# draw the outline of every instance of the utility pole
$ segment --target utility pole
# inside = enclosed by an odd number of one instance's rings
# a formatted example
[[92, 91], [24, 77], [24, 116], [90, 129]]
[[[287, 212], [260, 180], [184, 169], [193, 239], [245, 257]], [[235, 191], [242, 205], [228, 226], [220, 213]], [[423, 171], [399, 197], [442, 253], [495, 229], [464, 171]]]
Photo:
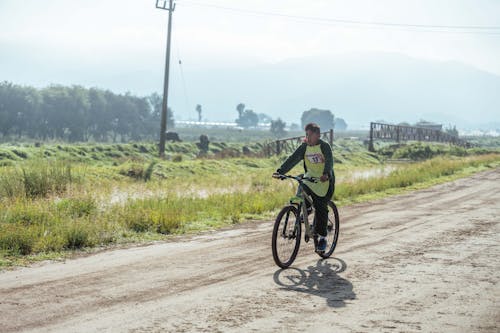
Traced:
[[[169, 77], [170, 61], [170, 50], [171, 34], [172, 18], [172, 14], [175, 8], [174, 0], [156, 0], [156, 8], [170, 11], [169, 12], [168, 27], [167, 40], [166, 57], [165, 66], [164, 85], [164, 89], [162, 107], [161, 123], [160, 136], [159, 153], [160, 157], [164, 157], [166, 136], [167, 124], [168, 96]], [[166, 6], [168, 1], [168, 7]]]

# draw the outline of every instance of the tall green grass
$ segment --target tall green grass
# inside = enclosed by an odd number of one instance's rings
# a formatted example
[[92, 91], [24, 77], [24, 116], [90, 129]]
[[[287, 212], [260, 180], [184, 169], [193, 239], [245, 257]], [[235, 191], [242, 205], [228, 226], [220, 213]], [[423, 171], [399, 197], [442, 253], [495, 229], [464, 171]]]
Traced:
[[94, 246], [100, 244], [107, 244], [114, 241], [116, 229], [105, 220], [100, 212], [94, 199], [90, 197], [68, 198], [56, 202], [45, 200], [34, 201], [28, 198], [18, 199], [12, 201], [0, 203], [0, 249], [10, 254], [19, 254], [23, 255], [51, 251], [57, 251]]
[[492, 163], [498, 163], [500, 156], [496, 155], [485, 155], [466, 158], [454, 159], [440, 157], [415, 164], [411, 164], [400, 167], [386, 176], [377, 177], [357, 180], [353, 182], [340, 183], [335, 187], [335, 200], [348, 200], [360, 195], [407, 187], [435, 179], [444, 176], [450, 176], [468, 167], [477, 167], [480, 165], [488, 165]]
[[[127, 177], [109, 180], [106, 185], [119, 184], [144, 194], [114, 204], [102, 202], [99, 174], [92, 176], [66, 192], [67, 187], [73, 183], [75, 178], [73, 168], [65, 164], [23, 165], [16, 168], [10, 167], [3, 168], [0, 183], [2, 196], [0, 203], [0, 266], [3, 255], [20, 256], [85, 248], [151, 237], [158, 239], [170, 234], [176, 234], [236, 223], [246, 219], [268, 216], [284, 205], [294, 193], [295, 184], [273, 180], [270, 176], [280, 160], [277, 158], [273, 160], [255, 159], [236, 159], [228, 161], [210, 160], [154, 163], [142, 164], [142, 170], [149, 175], [148, 182], [138, 182]], [[499, 167], [500, 155], [483, 155], [463, 158], [438, 158], [399, 167], [389, 175], [337, 184], [335, 194], [336, 200], [347, 202], [361, 195], [382, 192], [428, 182], [440, 177], [452, 176], [468, 168]], [[102, 173], [106, 179], [121, 169], [107, 166]], [[204, 195], [185, 194], [190, 189], [207, 189]], [[156, 195], [152, 189], [163, 190]]]
[[5, 168], [0, 176], [0, 197], [7, 197], [11, 198], [22, 197], [35, 198], [42, 197], [46, 197], [50, 194], [60, 194], [66, 191], [69, 185], [73, 182], [72, 169], [70, 164], [60, 161], [54, 161], [34, 160], [25, 163], [16, 168]]
[[240, 222], [242, 219], [261, 214], [272, 210], [283, 204], [291, 194], [281, 191], [277, 193], [271, 188], [263, 191], [241, 192], [222, 194], [212, 194], [205, 198], [189, 197], [177, 195], [171, 195], [164, 198], [154, 198], [131, 200], [125, 204], [115, 206], [111, 214], [118, 223], [124, 227], [137, 232], [155, 232], [163, 234], [168, 234], [181, 232], [186, 223], [207, 221], [212, 222], [217, 222], [221, 225]]

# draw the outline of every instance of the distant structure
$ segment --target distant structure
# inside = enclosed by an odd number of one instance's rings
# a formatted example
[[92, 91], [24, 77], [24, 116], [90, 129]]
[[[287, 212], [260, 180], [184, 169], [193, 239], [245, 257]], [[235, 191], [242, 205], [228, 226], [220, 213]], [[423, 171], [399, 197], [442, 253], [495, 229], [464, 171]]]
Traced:
[[[175, 125], [181, 128], [225, 128], [244, 129], [235, 122], [219, 122], [197, 121], [186, 121], [176, 120]], [[255, 127], [249, 129], [266, 130], [270, 130], [270, 123], [257, 123], [259, 124]]]
[[416, 126], [414, 127], [418, 127], [431, 129], [439, 131], [442, 131], [443, 124], [438, 124], [426, 121], [420, 121], [414, 125]]
[[465, 147], [471, 147], [470, 143], [446, 132], [442, 132], [442, 125], [435, 124], [427, 122], [420, 122], [418, 126], [409, 126], [393, 125], [381, 123], [377, 123], [372, 122], [370, 125], [369, 151], [374, 151], [374, 146], [373, 144], [374, 140], [397, 141], [395, 142], [409, 141], [443, 142]]

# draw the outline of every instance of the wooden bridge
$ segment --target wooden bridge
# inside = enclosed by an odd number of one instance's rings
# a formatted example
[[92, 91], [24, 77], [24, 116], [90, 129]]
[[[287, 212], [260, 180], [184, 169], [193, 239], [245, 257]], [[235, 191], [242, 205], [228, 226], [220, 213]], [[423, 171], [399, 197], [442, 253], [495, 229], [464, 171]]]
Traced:
[[[277, 140], [269, 143], [264, 147], [266, 156], [278, 155], [282, 153], [292, 154], [304, 141], [305, 136], [298, 136], [300, 137], [295, 137]], [[333, 129], [330, 129], [329, 131], [321, 133], [321, 139], [327, 142], [332, 146], [333, 144], [333, 137], [334, 139]]]
[[374, 152], [374, 146], [373, 144], [374, 140], [397, 141], [395, 142], [408, 141], [417, 141], [440, 142], [448, 143], [460, 146], [467, 147], [472, 146], [468, 142], [448, 133], [435, 129], [420, 127], [393, 125], [372, 122], [370, 125], [370, 133], [369, 150]]

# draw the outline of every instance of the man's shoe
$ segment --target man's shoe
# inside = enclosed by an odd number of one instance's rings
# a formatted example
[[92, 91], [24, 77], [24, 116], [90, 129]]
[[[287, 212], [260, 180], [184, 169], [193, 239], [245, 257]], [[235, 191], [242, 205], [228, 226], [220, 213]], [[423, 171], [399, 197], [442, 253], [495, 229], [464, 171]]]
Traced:
[[325, 252], [327, 243], [326, 238], [322, 237], [320, 237], [318, 243], [317, 248], [317, 252]]

